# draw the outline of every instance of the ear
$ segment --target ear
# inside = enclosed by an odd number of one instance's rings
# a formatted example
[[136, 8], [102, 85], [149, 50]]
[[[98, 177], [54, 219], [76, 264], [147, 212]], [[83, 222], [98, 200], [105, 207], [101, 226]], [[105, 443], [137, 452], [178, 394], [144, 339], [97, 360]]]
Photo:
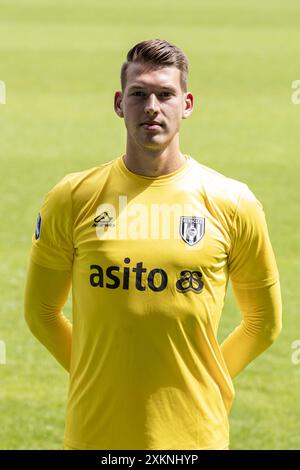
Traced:
[[185, 119], [189, 117], [192, 114], [194, 105], [194, 98], [192, 94], [193, 93], [187, 92], [184, 97], [184, 106], [182, 118]]
[[123, 95], [121, 91], [117, 91], [115, 94], [114, 99], [114, 109], [117, 115], [122, 118], [124, 117], [123, 110]]

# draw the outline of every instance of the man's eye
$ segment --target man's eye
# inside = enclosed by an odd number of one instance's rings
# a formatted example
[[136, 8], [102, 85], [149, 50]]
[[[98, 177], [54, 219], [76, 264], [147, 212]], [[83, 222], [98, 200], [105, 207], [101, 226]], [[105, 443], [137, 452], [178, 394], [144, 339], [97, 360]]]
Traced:
[[171, 96], [171, 93], [169, 92], [163, 92], [160, 94], [163, 98], [167, 98]]
[[137, 92], [133, 92], [132, 95], [135, 96], [144, 96], [144, 93], [140, 91], [135, 91]]

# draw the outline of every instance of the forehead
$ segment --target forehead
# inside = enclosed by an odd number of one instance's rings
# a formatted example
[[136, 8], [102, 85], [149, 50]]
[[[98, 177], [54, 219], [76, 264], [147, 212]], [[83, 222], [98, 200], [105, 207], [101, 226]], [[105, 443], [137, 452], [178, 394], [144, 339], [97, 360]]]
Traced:
[[171, 86], [180, 88], [180, 71], [177, 67], [173, 66], [169, 66], [158, 68], [153, 68], [146, 64], [133, 63], [129, 63], [127, 70], [127, 74], [126, 87], [131, 87], [135, 85], [140, 86], [157, 86], [166, 87]]

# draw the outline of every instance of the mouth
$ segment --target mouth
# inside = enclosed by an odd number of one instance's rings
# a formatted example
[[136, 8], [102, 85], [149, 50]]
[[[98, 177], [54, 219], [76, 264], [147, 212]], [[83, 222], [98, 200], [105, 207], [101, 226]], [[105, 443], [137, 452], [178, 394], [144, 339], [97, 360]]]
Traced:
[[162, 127], [162, 126], [159, 122], [155, 121], [148, 121], [141, 124], [141, 126], [145, 129], [151, 131], [156, 131], [161, 129]]

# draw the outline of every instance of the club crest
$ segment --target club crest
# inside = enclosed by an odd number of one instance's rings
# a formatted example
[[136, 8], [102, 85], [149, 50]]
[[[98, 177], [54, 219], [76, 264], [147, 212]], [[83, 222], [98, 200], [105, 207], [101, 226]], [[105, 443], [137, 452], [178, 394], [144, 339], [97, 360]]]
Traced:
[[203, 238], [205, 231], [205, 218], [201, 217], [187, 216], [180, 216], [180, 236], [188, 245], [192, 246], [196, 244]]

